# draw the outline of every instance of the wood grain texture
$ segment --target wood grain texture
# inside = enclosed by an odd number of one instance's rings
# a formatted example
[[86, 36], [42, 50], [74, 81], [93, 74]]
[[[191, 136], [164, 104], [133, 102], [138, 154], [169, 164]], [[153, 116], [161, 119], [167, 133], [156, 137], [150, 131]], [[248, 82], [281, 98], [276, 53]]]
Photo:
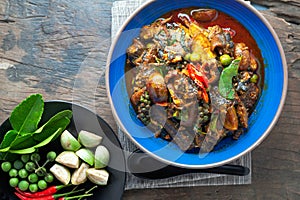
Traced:
[[[91, 0], [87, 1], [75, 0], [0, 0], [0, 122], [4, 121], [9, 115], [12, 109], [24, 98], [33, 93], [42, 93], [45, 100], [56, 99], [71, 101], [82, 104], [100, 114], [116, 131], [117, 127], [112, 116], [110, 106], [107, 99], [104, 76], [106, 58], [110, 44], [111, 12], [112, 1]], [[199, 187], [168, 189], [154, 189], [126, 191], [123, 199], [150, 199], [223, 199], [300, 199], [300, 103], [300, 2], [296, 0], [253, 0], [253, 2], [269, 7], [269, 10], [261, 11], [271, 24], [279, 37], [286, 55], [289, 74], [289, 84], [286, 102], [282, 114], [275, 127], [265, 141], [252, 153], [253, 159], [253, 181], [252, 185], [234, 186]]]

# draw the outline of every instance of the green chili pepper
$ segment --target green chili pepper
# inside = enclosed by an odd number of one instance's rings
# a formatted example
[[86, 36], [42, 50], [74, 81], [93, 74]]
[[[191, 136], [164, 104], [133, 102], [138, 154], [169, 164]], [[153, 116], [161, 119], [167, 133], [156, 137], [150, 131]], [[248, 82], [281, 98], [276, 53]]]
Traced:
[[232, 79], [233, 77], [238, 75], [238, 71], [240, 60], [241, 59], [236, 59], [232, 61], [231, 64], [222, 71], [219, 82], [219, 91], [222, 96], [227, 99], [234, 99], [234, 96], [235, 92], [232, 83]]

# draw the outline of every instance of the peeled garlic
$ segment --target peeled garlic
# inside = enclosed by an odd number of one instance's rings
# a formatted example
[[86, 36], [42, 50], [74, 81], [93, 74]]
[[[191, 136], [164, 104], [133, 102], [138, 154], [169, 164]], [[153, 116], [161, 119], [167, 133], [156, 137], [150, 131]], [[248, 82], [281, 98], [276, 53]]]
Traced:
[[81, 145], [73, 135], [67, 130], [65, 130], [62, 134], [60, 138], [61, 146], [62, 146], [64, 150], [75, 151], [76, 151], [81, 148]]
[[69, 184], [70, 180], [70, 171], [65, 167], [58, 164], [54, 164], [50, 169], [50, 171], [56, 178], [57, 179], [62, 183], [65, 185]]
[[92, 168], [90, 168], [86, 171], [88, 179], [92, 182], [98, 185], [107, 185], [108, 180], [109, 176], [109, 174], [106, 170], [102, 169], [96, 170], [98, 169]]
[[86, 182], [87, 178], [87, 176], [86, 172], [89, 167], [89, 165], [85, 163], [82, 163], [78, 169], [76, 169], [72, 175], [71, 179], [71, 183], [74, 185], [79, 185], [85, 182]]
[[102, 139], [102, 137], [93, 133], [87, 131], [81, 130], [78, 135], [78, 140], [82, 145], [86, 147], [91, 148], [95, 147], [101, 143]]
[[72, 168], [78, 168], [80, 163], [79, 158], [74, 152], [70, 151], [65, 151], [61, 153], [56, 157], [55, 161], [65, 166]]

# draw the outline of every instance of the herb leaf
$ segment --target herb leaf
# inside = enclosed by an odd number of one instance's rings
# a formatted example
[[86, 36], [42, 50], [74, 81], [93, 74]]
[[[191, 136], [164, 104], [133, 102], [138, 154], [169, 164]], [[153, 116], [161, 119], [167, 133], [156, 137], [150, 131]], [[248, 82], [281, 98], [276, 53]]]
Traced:
[[30, 96], [20, 103], [13, 111], [9, 119], [13, 129], [17, 131], [22, 135], [26, 133], [34, 132], [37, 128], [39, 122], [41, 118], [44, 108], [44, 103], [41, 94], [35, 94]]
[[[72, 116], [72, 111], [68, 110], [65, 110], [58, 113], [50, 119], [42, 126], [34, 132], [21, 135], [17, 135], [13, 141], [10, 140], [8, 144], [9, 145], [11, 150], [15, 150], [29, 148], [46, 139], [50, 136], [60, 128], [64, 130], [68, 125], [70, 123], [70, 119]], [[7, 151], [10, 149], [6, 149]], [[0, 151], [1, 153], [1, 148]]]
[[32, 146], [36, 144], [36, 142], [32, 137], [32, 133], [27, 133], [29, 134], [19, 135], [17, 136], [15, 140], [11, 143], [10, 147], [12, 147], [9, 149], [19, 149], [26, 148]]
[[39, 143], [31, 147], [23, 149], [15, 150], [9, 150], [10, 153], [19, 154], [27, 154], [35, 152], [37, 148], [47, 145], [49, 143], [56, 137], [61, 134], [63, 130], [60, 128], [58, 128], [56, 132], [55, 132], [46, 139]]
[[19, 133], [15, 130], [9, 130], [5, 135], [3, 140], [2, 141], [0, 145], [0, 152], [4, 152], [5, 151], [1, 151], [1, 150], [10, 146], [11, 144], [16, 138], [18, 134]]
[[0, 145], [0, 160], [4, 160], [7, 157], [8, 151], [10, 148], [10, 144], [14, 141], [18, 134], [18, 132], [14, 130], [9, 130], [5, 135], [3, 140], [2, 141]]
[[227, 67], [223, 70], [220, 76], [219, 85], [219, 91], [222, 96], [227, 99], [234, 99], [235, 91], [232, 84], [232, 78], [238, 74], [238, 70], [240, 61], [240, 59], [235, 59], [237, 60], [232, 61], [232, 63]]
[[56, 132], [55, 132], [46, 139], [41, 142], [33, 147], [38, 148], [46, 145], [52, 141], [63, 132], [63, 129], [62, 128], [58, 128]]
[[9, 151], [10, 147], [9, 145], [8, 147], [7, 147], [0, 149], [0, 153], [4, 153], [8, 151]]
[[61, 128], [63, 130], [67, 127], [70, 122], [70, 120], [72, 116], [72, 111], [70, 110], [65, 110], [60, 112], [55, 115], [50, 119], [42, 126], [32, 134], [32, 135], [34, 139], [35, 140], [39, 142], [44, 140], [54, 133], [58, 128]]
[[34, 153], [36, 150], [37, 149], [33, 147], [29, 147], [29, 148], [18, 150], [11, 150], [8, 152], [15, 154], [27, 154]]
[[35, 152], [37, 148], [44, 146], [59, 137], [66, 128], [70, 123], [72, 116], [72, 110], [64, 110], [56, 114], [52, 117], [43, 125], [38, 129], [37, 128], [42, 116], [44, 109], [44, 102], [41, 94], [35, 94], [30, 96], [24, 100], [13, 110], [9, 119], [11, 125], [13, 129], [7, 132], [4, 137], [0, 145], [0, 160], [4, 160], [8, 157], [11, 157], [15, 154], [26, 154]]

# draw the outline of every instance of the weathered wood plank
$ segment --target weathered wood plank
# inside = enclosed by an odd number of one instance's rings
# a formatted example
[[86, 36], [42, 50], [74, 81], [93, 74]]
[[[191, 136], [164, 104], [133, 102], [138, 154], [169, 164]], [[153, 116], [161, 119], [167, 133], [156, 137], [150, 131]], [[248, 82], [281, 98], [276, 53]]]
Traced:
[[264, 6], [270, 9], [268, 10], [273, 13], [277, 16], [284, 19], [289, 22], [292, 23], [299, 25], [300, 23], [300, 11], [299, 13], [300, 6], [300, 2], [297, 0], [262, 0], [264, 1], [258, 0], [252, 0], [251, 2]]
[[[10, 1], [1, 2], [1, 16], [8, 18], [14, 21], [13, 23], [0, 23], [0, 59], [1, 65], [0, 70], [1, 82], [0, 80], [1, 89], [0, 96], [6, 99], [0, 102], [4, 113], [1, 114], [0, 121], [2, 121], [8, 117], [10, 111], [16, 104], [19, 101], [30, 93], [40, 92], [45, 95], [45, 99], [63, 99], [71, 101], [73, 98], [84, 97], [83, 99], [94, 99], [96, 90], [89, 91], [89, 88], [100, 90], [98, 94], [106, 94], [103, 80], [101, 83], [82, 80], [81, 89], [74, 94], [74, 83], [84, 78], [78, 72], [84, 67], [83, 63], [89, 66], [85, 66], [90, 73], [86, 78], [94, 79], [100, 77], [103, 72], [106, 60], [105, 59], [110, 43], [110, 2], [89, 1], [89, 4], [79, 1], [50, 1], [46, 0], [16, 1], [12, 0]], [[109, 121], [113, 120], [110, 112], [108, 103], [105, 95], [97, 95], [96, 99], [97, 107], [105, 107], [107, 112], [102, 113], [109, 116]], [[89, 101], [84, 103], [90, 107], [92, 106]], [[94, 54], [93, 57], [89, 54]]]

